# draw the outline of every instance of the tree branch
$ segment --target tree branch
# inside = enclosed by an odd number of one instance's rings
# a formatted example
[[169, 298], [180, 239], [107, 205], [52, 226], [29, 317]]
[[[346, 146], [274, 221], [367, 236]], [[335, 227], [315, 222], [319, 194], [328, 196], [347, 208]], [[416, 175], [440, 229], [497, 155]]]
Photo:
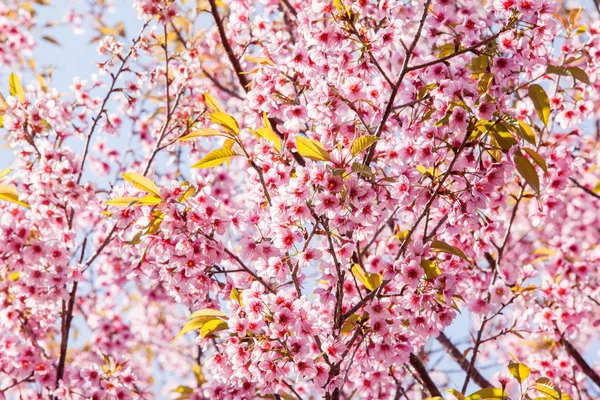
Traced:
[[595, 383], [598, 388], [600, 388], [600, 376], [585, 360], [582, 356], [568, 340], [561, 335], [561, 339], [560, 342], [563, 346], [567, 352], [575, 361], [585, 374]]
[[[462, 354], [443, 332], [436, 338], [445, 349], [452, 359], [466, 372], [468, 371], [470, 363], [464, 358]], [[473, 380], [476, 384], [482, 388], [492, 387], [491, 383], [474, 367], [471, 373]]]
[[424, 365], [418, 357], [413, 353], [411, 353], [409, 361], [411, 366], [413, 367], [421, 379], [424, 386], [432, 397], [442, 396], [441, 393], [431, 378]]

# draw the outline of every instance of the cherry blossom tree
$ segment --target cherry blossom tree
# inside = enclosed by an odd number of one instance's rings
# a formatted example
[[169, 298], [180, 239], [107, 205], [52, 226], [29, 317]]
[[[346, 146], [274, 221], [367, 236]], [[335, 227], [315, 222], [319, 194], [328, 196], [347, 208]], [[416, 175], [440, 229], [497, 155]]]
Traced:
[[84, 30], [97, 48], [97, 75], [74, 77], [67, 94], [56, 90], [50, 69], [36, 65], [36, 45], [42, 40], [53, 42], [52, 25], [39, 22], [51, 0], [11, 0], [0, 4], [1, 131], [12, 164], [0, 174], [0, 399], [438, 399], [600, 399], [600, 167], [599, 119], [600, 111], [600, 11], [586, 3], [578, 7], [553, 0], [254, 0], [134, 0], [138, 33], [105, 22], [112, 11], [131, 6], [103, 0], [67, 9], [63, 22], [77, 32]]

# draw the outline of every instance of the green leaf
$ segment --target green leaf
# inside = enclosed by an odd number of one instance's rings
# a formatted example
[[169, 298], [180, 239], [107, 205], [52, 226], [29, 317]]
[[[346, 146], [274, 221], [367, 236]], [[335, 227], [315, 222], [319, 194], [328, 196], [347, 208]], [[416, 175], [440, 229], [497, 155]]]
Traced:
[[158, 210], [155, 210], [152, 214], [152, 219], [150, 223], [148, 224], [147, 229], [144, 233], [144, 235], [149, 235], [156, 234], [159, 230], [162, 223], [164, 219], [164, 213]]
[[451, 388], [444, 389], [444, 390], [450, 393], [459, 400], [464, 400], [464, 395], [459, 391], [455, 389]]
[[546, 74], [554, 74], [564, 76], [570, 76], [572, 75], [568, 68], [562, 67], [563, 66], [548, 65], [546, 72]]
[[203, 309], [196, 311], [189, 316], [188, 319], [192, 319], [200, 317], [215, 317], [226, 318], [226, 314], [225, 314], [219, 310], [206, 308], [208, 309]]
[[17, 97], [20, 99], [21, 103], [25, 102], [25, 96], [24, 91], [19, 79], [16, 74], [12, 73], [11, 73], [9, 77], [9, 92], [11, 96]]
[[571, 74], [575, 80], [578, 80], [588, 85], [592, 85], [591, 84], [589, 77], [586, 72], [582, 69], [578, 67], [568, 67], [568, 69]]
[[0, 171], [0, 180], [7, 176], [11, 173], [13, 169], [11, 168], [7, 168]]
[[441, 271], [437, 263], [433, 260], [421, 259], [420, 265], [423, 269], [426, 275], [427, 280], [432, 280], [434, 279], [441, 274]]
[[181, 141], [186, 141], [195, 139], [199, 137], [210, 137], [219, 136], [224, 137], [225, 135], [220, 131], [215, 129], [209, 128], [202, 128], [195, 131], [191, 132], [184, 136], [178, 139]]
[[319, 161], [330, 161], [330, 156], [321, 143], [316, 140], [311, 139], [298, 136], [296, 138], [296, 147], [299, 154], [303, 156], [312, 160]]
[[517, 141], [512, 134], [508, 129], [503, 123], [498, 123], [493, 126], [493, 129], [489, 132], [503, 150], [507, 151], [515, 145], [517, 144]]
[[442, 58], [448, 56], [452, 54], [456, 51], [456, 47], [454, 43], [447, 43], [445, 44], [440, 46], [433, 50], [436, 51], [440, 51], [437, 55], [438, 58]]
[[114, 206], [123, 207], [135, 206], [148, 205], [156, 205], [161, 203], [161, 198], [153, 195], [149, 195], [142, 198], [136, 197], [126, 197], [116, 198], [106, 201], [105, 204]]
[[483, 74], [478, 83], [477, 88], [479, 95], [482, 95], [488, 92], [491, 85], [491, 83], [494, 77], [494, 75], [487, 72]]
[[191, 387], [185, 386], [180, 386], [173, 390], [173, 392], [178, 393], [181, 395], [174, 400], [187, 400], [190, 398], [194, 391]]
[[200, 365], [197, 364], [192, 367], [192, 369], [197, 382], [197, 385], [200, 386], [206, 382], [206, 379], [203, 373], [202, 368]]
[[522, 138], [535, 146], [536, 144], [536, 139], [535, 134], [533, 130], [528, 124], [521, 120], [518, 120], [518, 122], [520, 129], [519, 133]]
[[236, 301], [241, 305], [243, 306], [242, 295], [242, 291], [236, 288], [232, 288], [230, 294], [230, 300], [232, 301]]
[[592, 85], [587, 74], [584, 70], [578, 67], [565, 67], [559, 66], [549, 65], [546, 72], [548, 74], [552, 73], [563, 76], [572, 76], [575, 81], [580, 81], [588, 85]]
[[133, 186], [147, 193], [160, 197], [160, 193], [158, 188], [154, 182], [147, 178], [137, 173], [133, 172], [127, 172], [122, 175], [125, 180], [133, 184]]
[[524, 383], [522, 382], [529, 377], [531, 370], [528, 366], [522, 363], [512, 362], [511, 361], [508, 365], [508, 369], [510, 374], [520, 383]]
[[488, 59], [489, 58], [485, 55], [481, 55], [472, 59], [468, 67], [471, 69], [473, 74], [478, 74], [483, 73], [487, 71]]
[[222, 127], [226, 130], [233, 135], [238, 135], [240, 130], [237, 121], [230, 115], [224, 112], [218, 111], [210, 114], [210, 119]]
[[358, 162], [356, 162], [352, 164], [352, 172], [367, 176], [369, 177], [372, 176], [372, 171], [370, 167]]
[[341, 332], [344, 336], [350, 333], [356, 326], [360, 318], [357, 314], [353, 314], [347, 318], [342, 327]]
[[535, 168], [528, 159], [526, 159], [520, 152], [516, 152], [514, 156], [514, 160], [516, 168], [520, 175], [524, 178], [527, 183], [535, 192], [539, 197], [540, 189], [540, 185], [539, 178], [535, 169]]
[[529, 85], [528, 93], [534, 104], [535, 109], [538, 116], [545, 126], [547, 126], [550, 114], [550, 105], [548, 96], [545, 91], [540, 85], [536, 84]]
[[547, 169], [547, 165], [545, 161], [541, 155], [540, 155], [534, 150], [530, 148], [522, 148], [544, 172], [547, 176], [548, 172]]
[[379, 140], [380, 139], [376, 136], [370, 135], [365, 135], [367, 136], [362, 136], [356, 139], [353, 144], [352, 149], [352, 156], [354, 157], [359, 154], [363, 151], [368, 148]]
[[533, 386], [535, 390], [553, 399], [557, 400], [561, 400], [561, 393], [559, 389], [555, 387], [551, 380], [545, 377], [541, 377], [543, 378], [538, 378]]
[[186, 333], [199, 329], [203, 327], [205, 323], [212, 321], [216, 321], [225, 322], [213, 316], [202, 316], [204, 317], [199, 317], [189, 321], [183, 327], [177, 335], [173, 338], [172, 343], [178, 338]]
[[204, 94], [206, 105], [214, 112], [220, 112], [225, 113], [225, 110], [223, 106], [212, 96], [209, 93], [205, 92]]
[[201, 330], [201, 338], [205, 338], [228, 328], [228, 324], [226, 322], [219, 319], [213, 319], [202, 325]]
[[263, 122], [264, 126], [256, 131], [256, 134], [274, 145], [274, 148], [278, 151], [276, 152], [281, 152], [281, 140], [274, 131], [265, 113], [263, 113]]
[[0, 185], [0, 200], [4, 200], [9, 201], [27, 208], [30, 206], [26, 202], [19, 200], [19, 196], [17, 192], [16, 188], [8, 185]]
[[464, 400], [469, 400], [490, 399], [507, 399], [508, 397], [507, 393], [501, 388], [484, 388], [464, 398]]
[[382, 274], [370, 273], [364, 271], [362, 267], [358, 264], [354, 264], [352, 267], [352, 272], [359, 282], [360, 282], [370, 291], [372, 291], [380, 285], [382, 281]]
[[173, 392], [180, 393], [190, 394], [193, 393], [193, 389], [187, 386], [180, 386], [173, 390]]
[[441, 241], [434, 240], [431, 245], [431, 250], [438, 252], [442, 252], [457, 256], [463, 259], [468, 262], [470, 262], [468, 258], [460, 248], [453, 246]]
[[226, 149], [222, 148], [213, 151], [208, 154], [202, 159], [192, 166], [192, 168], [208, 168], [212, 167], [217, 166], [228, 160], [232, 157], [239, 155], [234, 151], [230, 149]]

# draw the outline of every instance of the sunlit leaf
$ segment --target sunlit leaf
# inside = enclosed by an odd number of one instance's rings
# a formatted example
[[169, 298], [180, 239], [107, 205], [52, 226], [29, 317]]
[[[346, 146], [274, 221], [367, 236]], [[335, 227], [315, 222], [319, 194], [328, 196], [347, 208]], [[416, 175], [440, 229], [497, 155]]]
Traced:
[[209, 316], [199, 317], [189, 321], [185, 324], [178, 334], [173, 338], [172, 343], [178, 338], [186, 333], [199, 329], [201, 329], [204, 324], [214, 320], [218, 321], [223, 322], [223, 321], [215, 317]]
[[298, 136], [296, 138], [296, 146], [299, 154], [303, 156], [312, 160], [319, 161], [330, 161], [330, 156], [321, 143], [316, 140], [311, 139]]
[[548, 172], [547, 169], [547, 165], [545, 161], [541, 155], [540, 155], [534, 150], [530, 148], [523, 148], [523, 152], [524, 150], [533, 160], [544, 172], [547, 176]]
[[373, 173], [370, 167], [358, 162], [356, 162], [352, 164], [352, 172], [367, 176], [369, 177], [373, 175]]
[[529, 96], [533, 102], [537, 114], [541, 121], [547, 126], [550, 114], [550, 105], [548, 96], [545, 91], [539, 84], [533, 84], [529, 86], [528, 92]]
[[192, 168], [208, 168], [212, 167], [217, 166], [230, 159], [230, 158], [238, 155], [234, 150], [221, 148], [213, 151], [208, 154], [202, 159], [192, 166]]
[[442, 252], [454, 255], [459, 257], [463, 259], [468, 262], [470, 262], [464, 252], [459, 248], [438, 240], [434, 240], [431, 244], [431, 250], [438, 252]]
[[271, 124], [267, 117], [265, 113], [263, 113], [263, 122], [264, 126], [256, 131], [256, 134], [274, 145], [274, 148], [279, 152], [281, 152], [281, 139], [277, 135], [272, 128]]
[[186, 141], [195, 139], [199, 137], [210, 137], [219, 136], [223, 137], [226, 136], [224, 133], [216, 129], [208, 128], [201, 128], [186, 135], [178, 139], [181, 141]]
[[503, 123], [496, 123], [493, 127], [490, 133], [492, 136], [503, 150], [507, 151], [515, 145], [517, 144], [517, 141], [512, 134], [508, 129]]
[[161, 198], [153, 195], [149, 195], [142, 198], [132, 196], [130, 197], [126, 197], [116, 198], [106, 201], [105, 204], [108, 205], [123, 207], [135, 206], [148, 205], [156, 205], [161, 203]]
[[365, 135], [367, 136], [362, 136], [356, 139], [353, 144], [352, 149], [352, 156], [354, 157], [362, 152], [378, 141], [380, 139], [376, 136], [370, 135]]
[[228, 325], [225, 321], [218, 319], [213, 319], [202, 325], [200, 335], [205, 338], [223, 330], [227, 329]]
[[25, 102], [25, 94], [23, 88], [19, 79], [16, 74], [12, 73], [11, 73], [9, 77], [9, 92], [11, 96], [17, 97], [20, 99], [21, 103]]
[[0, 185], [0, 200], [5, 200], [20, 205], [24, 207], [29, 208], [29, 204], [23, 201], [19, 200], [19, 196], [17, 192], [16, 188], [8, 185]]
[[516, 168], [519, 173], [525, 180], [530, 187], [534, 190], [537, 195], [539, 195], [540, 189], [540, 185], [539, 178], [535, 169], [535, 168], [528, 159], [523, 156], [520, 152], [516, 152], [514, 156], [514, 160]]
[[260, 57], [244, 56], [244, 58], [250, 62], [259, 64], [275, 66], [275, 64], [271, 59], [264, 57]]
[[530, 143], [534, 145], [536, 145], [536, 139], [535, 134], [533, 130], [528, 124], [521, 120], [518, 120], [519, 127], [521, 128], [520, 131], [521, 137]]
[[382, 274], [370, 273], [364, 271], [362, 267], [358, 264], [354, 264], [352, 267], [352, 272], [356, 279], [364, 285], [368, 290], [372, 291], [380, 285], [382, 281]]
[[555, 387], [551, 380], [545, 377], [541, 377], [543, 378], [538, 378], [535, 382], [533, 386], [537, 391], [553, 399], [557, 400], [561, 400], [561, 393], [559, 389]]
[[531, 370], [528, 366], [522, 363], [518, 362], [509, 362], [508, 367], [509, 372], [519, 383], [523, 383], [523, 381], [529, 377]]
[[493, 74], [485, 72], [482, 76], [479, 81], [477, 85], [477, 89], [480, 96], [481, 95], [486, 94], [489, 90], [492, 81], [494, 77]]
[[444, 390], [449, 392], [450, 393], [459, 400], [464, 400], [464, 395], [459, 391], [455, 389], [451, 388], [446, 388], [448, 389], [444, 389]]
[[210, 119], [221, 126], [226, 130], [233, 135], [238, 135], [240, 130], [237, 122], [234, 117], [224, 112], [215, 112], [210, 115]]
[[225, 314], [219, 310], [206, 308], [208, 309], [203, 309], [196, 311], [189, 316], [188, 319], [192, 319], [200, 317], [217, 317], [226, 318], [226, 314]]
[[360, 318], [357, 314], [353, 314], [347, 318], [343, 325], [341, 330], [342, 334], [342, 335], [346, 335], [350, 333], [356, 326]]
[[424, 259], [421, 259], [420, 265], [423, 269], [428, 280], [432, 280], [434, 279], [441, 274], [441, 271], [438, 265], [435, 261], [429, 260], [422, 258]]
[[133, 184], [133, 186], [147, 193], [160, 197], [160, 193], [158, 188], [154, 182], [144, 176], [134, 172], [127, 172], [122, 175], [125, 180]]
[[207, 106], [214, 112], [220, 112], [225, 113], [225, 110], [223, 106], [212, 96], [209, 93], [205, 92], [204, 95]]
[[499, 399], [507, 399], [508, 397], [507, 393], [501, 388], [484, 388], [464, 398], [464, 400], [468, 400]]
[[0, 171], [0, 180], [7, 176], [11, 173], [13, 169], [11, 168], [7, 168]]
[[202, 367], [197, 364], [192, 367], [192, 370], [196, 379], [197, 385], [200, 386], [206, 382], [206, 379], [202, 370]]
[[232, 288], [230, 294], [230, 300], [235, 301], [236, 301], [241, 305], [243, 305], [242, 298], [242, 293], [239, 289], [235, 288]]

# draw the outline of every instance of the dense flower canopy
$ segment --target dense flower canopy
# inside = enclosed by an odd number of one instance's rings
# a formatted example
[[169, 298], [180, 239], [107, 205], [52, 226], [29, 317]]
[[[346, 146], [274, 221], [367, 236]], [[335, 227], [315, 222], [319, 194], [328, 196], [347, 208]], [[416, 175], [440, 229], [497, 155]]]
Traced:
[[[591, 4], [585, 10], [551, 0], [309, 0], [133, 0], [139, 34], [102, 23], [107, 14], [126, 5], [97, 0], [66, 11], [64, 21], [77, 32], [94, 25], [97, 75], [74, 77], [67, 94], [54, 89], [51, 73], [35, 65], [37, 40], [55, 41], [38, 18], [52, 2], [15, 0], [0, 4], [0, 131], [12, 157], [11, 166], [0, 173], [0, 399], [423, 399], [592, 399], [600, 397], [600, 212], [600, 145], [596, 121], [600, 115], [600, 18]], [[453, 375], [436, 363], [441, 352], [462, 373]], [[469, 321], [451, 335], [447, 328], [458, 318]]]

